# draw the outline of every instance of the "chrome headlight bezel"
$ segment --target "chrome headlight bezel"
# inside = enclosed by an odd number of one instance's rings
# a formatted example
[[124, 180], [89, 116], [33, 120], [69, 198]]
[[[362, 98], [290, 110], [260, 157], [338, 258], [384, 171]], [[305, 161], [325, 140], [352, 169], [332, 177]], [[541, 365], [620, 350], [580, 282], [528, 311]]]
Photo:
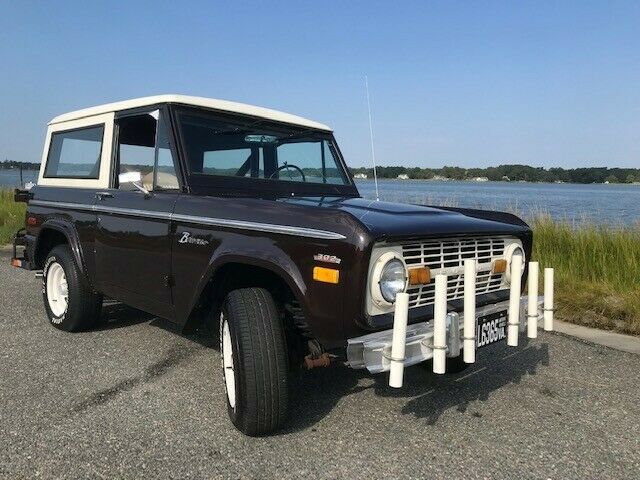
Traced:
[[[407, 267], [402, 257], [395, 252], [387, 251], [378, 257], [373, 266], [370, 283], [370, 294], [373, 301], [380, 307], [387, 307], [395, 304], [395, 294], [406, 291], [408, 278]], [[383, 275], [388, 268], [391, 268], [391, 265], [401, 265], [401, 276], [396, 279], [402, 286], [390, 295], [383, 294], [383, 287], [381, 282], [383, 282]]]

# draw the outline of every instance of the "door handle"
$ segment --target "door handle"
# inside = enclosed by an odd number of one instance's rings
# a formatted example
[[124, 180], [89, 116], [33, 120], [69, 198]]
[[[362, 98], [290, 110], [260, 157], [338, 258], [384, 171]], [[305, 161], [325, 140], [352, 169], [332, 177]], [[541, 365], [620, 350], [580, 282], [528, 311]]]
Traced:
[[113, 194], [112, 194], [109, 192], [96, 192], [95, 194], [95, 198], [98, 200], [103, 200], [106, 198], [113, 198]]

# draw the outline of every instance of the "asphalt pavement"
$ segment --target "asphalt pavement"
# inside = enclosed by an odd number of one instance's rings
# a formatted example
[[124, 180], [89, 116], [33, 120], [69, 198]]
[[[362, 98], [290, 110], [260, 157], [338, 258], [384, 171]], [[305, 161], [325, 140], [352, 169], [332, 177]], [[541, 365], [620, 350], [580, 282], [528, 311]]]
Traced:
[[103, 327], [74, 335], [49, 327], [43, 309], [39, 283], [30, 272], [9, 268], [7, 251], [0, 255], [0, 477], [5, 478], [395, 478], [638, 478], [640, 467], [640, 356], [541, 331], [539, 338], [512, 349], [500, 344], [478, 351], [478, 363], [459, 375], [436, 376], [420, 365], [406, 369], [406, 387], [398, 391], [386, 387], [387, 375], [373, 376], [339, 366], [315, 370], [298, 376], [294, 384], [291, 420], [284, 431], [267, 438], [247, 438], [235, 430], [227, 419], [218, 351], [206, 333], [186, 337], [173, 332], [163, 321], [113, 302], [105, 306]]

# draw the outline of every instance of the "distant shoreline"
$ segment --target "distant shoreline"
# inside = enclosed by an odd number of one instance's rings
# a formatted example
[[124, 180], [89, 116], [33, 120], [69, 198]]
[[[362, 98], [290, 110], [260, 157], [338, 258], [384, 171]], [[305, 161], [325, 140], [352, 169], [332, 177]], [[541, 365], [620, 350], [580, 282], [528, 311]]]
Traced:
[[[556, 185], [621, 185], [640, 186], [640, 182], [628, 183], [613, 182], [605, 183], [607, 182], [599, 183], [595, 182], [591, 183], [567, 182], [552, 182], [538, 181], [516, 180], [495, 180], [479, 181], [472, 179], [418, 179], [410, 178], [406, 179], [390, 178], [378, 178], [378, 181], [387, 181], [400, 183], [409, 181], [410, 182], [441, 183], [459, 183], [476, 184], [480, 185], [485, 184], [533, 184]], [[353, 178], [357, 182], [374, 182], [374, 178]]]

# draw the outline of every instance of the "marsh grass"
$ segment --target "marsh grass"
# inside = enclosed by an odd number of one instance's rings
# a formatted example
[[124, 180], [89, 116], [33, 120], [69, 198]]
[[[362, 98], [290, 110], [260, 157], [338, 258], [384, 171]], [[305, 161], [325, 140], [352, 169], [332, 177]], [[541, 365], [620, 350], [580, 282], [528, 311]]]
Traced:
[[538, 215], [531, 222], [534, 232], [534, 258], [539, 260], [542, 268], [546, 266], [554, 267], [558, 318], [575, 323], [627, 333], [640, 335], [640, 225], [611, 227], [596, 225], [584, 222], [576, 223], [554, 221], [547, 215]]
[[15, 203], [13, 197], [13, 190], [5, 189], [0, 189], [0, 246], [12, 242], [15, 232], [19, 229], [24, 227], [24, 219], [26, 204], [22, 203]]

